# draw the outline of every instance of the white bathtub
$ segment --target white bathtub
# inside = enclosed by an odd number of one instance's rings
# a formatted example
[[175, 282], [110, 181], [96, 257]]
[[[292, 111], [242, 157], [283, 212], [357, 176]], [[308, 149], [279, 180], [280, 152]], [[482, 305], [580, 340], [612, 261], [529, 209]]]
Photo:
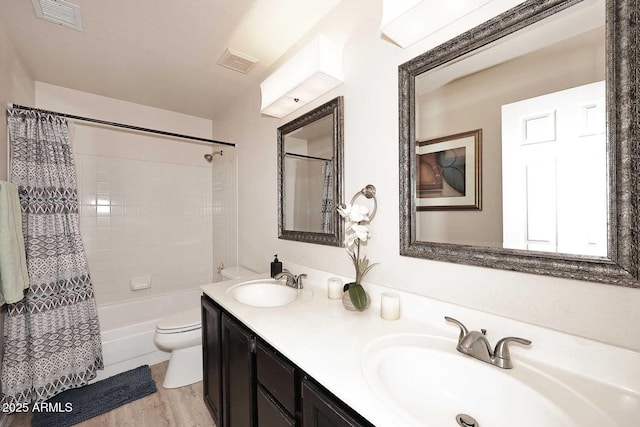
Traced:
[[152, 365], [169, 359], [171, 353], [159, 350], [154, 344], [153, 339], [156, 322], [160, 319], [176, 312], [200, 306], [201, 288], [194, 289], [118, 303], [99, 305], [97, 309], [100, 323], [105, 369], [99, 372], [94, 382], [145, 364]]

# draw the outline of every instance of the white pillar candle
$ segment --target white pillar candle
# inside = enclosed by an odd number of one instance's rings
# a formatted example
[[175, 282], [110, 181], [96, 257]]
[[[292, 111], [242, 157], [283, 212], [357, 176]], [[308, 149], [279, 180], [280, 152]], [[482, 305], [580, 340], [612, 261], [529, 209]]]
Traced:
[[381, 300], [381, 309], [380, 314], [383, 319], [390, 320], [396, 320], [400, 318], [400, 296], [396, 293], [386, 292], [382, 293]]
[[341, 299], [343, 295], [343, 283], [341, 279], [336, 277], [328, 278], [328, 299]]

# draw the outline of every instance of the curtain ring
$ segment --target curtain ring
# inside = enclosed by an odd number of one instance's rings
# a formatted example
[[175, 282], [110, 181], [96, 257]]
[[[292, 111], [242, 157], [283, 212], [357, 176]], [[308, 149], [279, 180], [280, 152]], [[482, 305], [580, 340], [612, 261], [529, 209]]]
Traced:
[[353, 196], [350, 202], [352, 206], [359, 196], [363, 196], [369, 199], [373, 199], [374, 204], [373, 209], [369, 215], [369, 221], [373, 220], [377, 210], [377, 200], [375, 196], [376, 190], [375, 185], [368, 184]]

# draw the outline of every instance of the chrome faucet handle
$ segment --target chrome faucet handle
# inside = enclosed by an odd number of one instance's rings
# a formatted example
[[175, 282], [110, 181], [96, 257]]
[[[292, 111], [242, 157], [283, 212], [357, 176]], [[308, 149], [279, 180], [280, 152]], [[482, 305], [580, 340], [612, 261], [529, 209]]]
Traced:
[[305, 275], [304, 273], [302, 274], [298, 274], [300, 275], [296, 276], [296, 285], [297, 289], [302, 289], [303, 287], [303, 279], [307, 278], [308, 277], [306, 273]]
[[524, 345], [530, 345], [532, 342], [526, 339], [515, 337], [505, 337], [497, 342], [494, 352], [495, 364], [503, 368], [508, 369], [512, 368], [511, 358], [509, 348], [509, 342], [515, 342]]
[[445, 315], [445, 320], [452, 323], [456, 324], [460, 329], [459, 337], [458, 339], [458, 343], [460, 343], [469, 332], [465, 325], [463, 324], [459, 321], [453, 318], [446, 316]]
[[294, 275], [292, 274], [287, 270], [284, 271], [275, 275], [274, 278], [276, 280], [280, 280], [284, 278], [286, 279], [286, 285], [291, 287], [295, 287], [296, 283], [296, 279]]

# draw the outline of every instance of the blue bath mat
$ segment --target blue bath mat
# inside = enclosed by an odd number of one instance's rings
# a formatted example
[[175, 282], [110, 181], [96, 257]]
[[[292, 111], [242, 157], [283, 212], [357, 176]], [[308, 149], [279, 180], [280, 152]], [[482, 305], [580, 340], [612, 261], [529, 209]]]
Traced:
[[68, 390], [34, 407], [32, 422], [32, 427], [62, 427], [74, 425], [109, 411], [120, 406], [156, 392], [156, 386], [151, 376], [149, 365], [144, 365], [80, 388]]

